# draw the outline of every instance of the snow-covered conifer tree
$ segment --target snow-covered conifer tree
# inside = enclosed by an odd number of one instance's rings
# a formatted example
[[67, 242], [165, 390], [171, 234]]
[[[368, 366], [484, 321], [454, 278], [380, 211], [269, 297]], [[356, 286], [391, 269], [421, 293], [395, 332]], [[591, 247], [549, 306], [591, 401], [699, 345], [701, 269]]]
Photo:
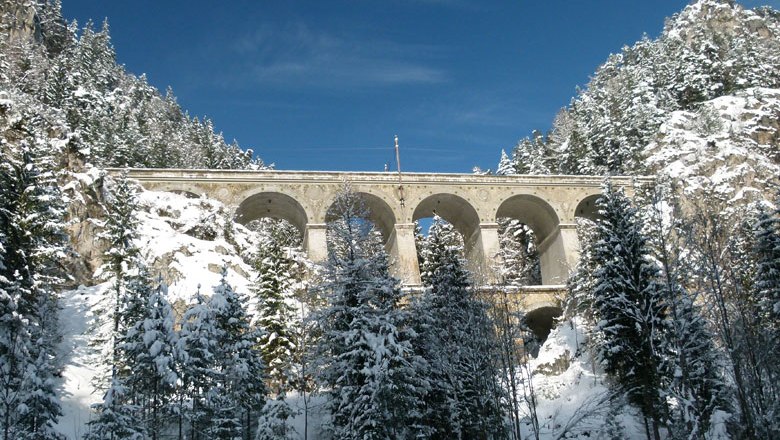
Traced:
[[189, 437], [195, 440], [205, 438], [202, 433], [209, 423], [212, 411], [206, 400], [206, 392], [215, 385], [215, 378], [212, 372], [212, 366], [216, 361], [214, 357], [218, 355], [214, 333], [212, 312], [208, 305], [207, 299], [202, 296], [199, 289], [195, 297], [196, 302], [187, 309], [183, 316], [177, 352], [179, 360], [179, 372], [181, 381], [178, 412], [179, 418], [179, 432], [183, 431], [185, 427], [189, 429]]
[[465, 246], [462, 236], [455, 229], [452, 224], [435, 214], [426, 238], [424, 237], [421, 248], [418, 252], [422, 261], [420, 265], [421, 280], [425, 284], [437, 269], [439, 264], [439, 258], [438, 251], [441, 246], [446, 246], [452, 248], [462, 257], [464, 253]]
[[756, 360], [755, 364], [760, 371], [753, 374], [763, 377], [758, 382], [763, 403], [764, 422], [765, 431], [771, 436], [780, 435], [780, 422], [776, 416], [780, 414], [780, 193], [774, 211], [768, 212], [763, 209], [759, 210], [755, 234], [754, 256], [756, 261], [756, 268], [753, 286], [753, 294], [756, 304], [756, 325], [761, 329], [753, 356]]
[[264, 333], [260, 336], [260, 346], [267, 369], [266, 373], [274, 395], [284, 394], [289, 378], [293, 352], [295, 348], [292, 334], [296, 316], [291, 301], [296, 282], [296, 263], [290, 254], [290, 248], [285, 246], [284, 240], [291, 233], [278, 222], [271, 222], [261, 233], [261, 242], [255, 263], [258, 276], [251, 293], [256, 297], [258, 311], [257, 324]]
[[701, 438], [709, 431], [713, 415], [719, 411], [724, 414], [730, 412], [726, 387], [720, 373], [720, 361], [714, 342], [714, 338], [695, 300], [697, 296], [684, 286], [689, 274], [693, 273], [680, 255], [684, 251], [679, 241], [679, 230], [680, 222], [673, 193], [663, 185], [658, 185], [653, 193], [651, 209], [644, 210], [644, 220], [648, 242], [655, 258], [660, 264], [659, 285], [668, 306], [668, 314], [663, 346], [657, 348], [664, 354], [663, 387], [660, 391], [674, 402], [670, 415], [670, 431], [673, 438]]
[[498, 372], [496, 366], [496, 340], [493, 324], [486, 312], [487, 305], [476, 298], [465, 269], [460, 247], [451, 241], [450, 231], [434, 222], [427, 238], [425, 293], [414, 305], [415, 326], [419, 336], [416, 340], [417, 349], [430, 365], [428, 379], [431, 383], [431, 389], [425, 398], [425, 423], [431, 431], [430, 438], [494, 438], [505, 433], [501, 403], [504, 397], [498, 381]]
[[[651, 433], [656, 440], [660, 440], [660, 428], [666, 413], [665, 403], [661, 399], [658, 391], [662, 386], [662, 354], [659, 350], [663, 343], [664, 320], [667, 306], [657, 282], [658, 269], [650, 259], [651, 253], [642, 230], [642, 223], [626, 196], [607, 182], [602, 197], [599, 201], [602, 219], [598, 220], [596, 235], [591, 257], [596, 269], [593, 274], [593, 301], [600, 340], [599, 353], [606, 372], [615, 378], [617, 387], [626, 394], [628, 401], [640, 408], [645, 416], [649, 439]], [[652, 422], [647, 426], [647, 418]]]
[[539, 257], [536, 246], [534, 233], [528, 226], [515, 219], [503, 218], [498, 220], [499, 226], [500, 253], [502, 266], [499, 270], [503, 284], [519, 286], [536, 285], [541, 284], [541, 273]]
[[[156, 440], [172, 419], [173, 410], [172, 406], [178, 375], [175, 367], [177, 336], [174, 330], [174, 318], [172, 309], [166, 298], [167, 288], [159, 278], [155, 287], [143, 288], [139, 291], [149, 294], [140, 299], [143, 307], [139, 316], [132, 321], [120, 342], [119, 349], [124, 362], [122, 380], [127, 386], [127, 398], [135, 404], [140, 412], [137, 419], [144, 427], [152, 440]], [[131, 285], [130, 291], [136, 291]]]
[[209, 307], [213, 312], [216, 345], [217, 349], [216, 370], [221, 372], [220, 395], [228, 406], [215, 407], [218, 415], [214, 425], [216, 438], [232, 438], [227, 435], [247, 437], [256, 426], [256, 420], [265, 402], [267, 391], [264, 384], [264, 367], [261, 351], [257, 348], [260, 335], [258, 331], [250, 327], [249, 318], [244, 307], [246, 300], [227, 283], [227, 266], [224, 266], [220, 282], [209, 301]]
[[3, 145], [2, 156], [4, 161], [0, 165], [0, 264], [0, 385], [0, 429], [3, 439], [18, 438], [35, 438], [46, 439], [61, 438], [52, 428], [60, 414], [60, 406], [54, 390], [54, 378], [58, 370], [55, 360], [54, 351], [58, 333], [56, 326], [57, 297], [54, 289], [61, 280], [61, 268], [57, 260], [63, 258], [63, 204], [54, 177], [50, 154], [39, 138], [31, 136], [17, 146]]
[[245, 301], [227, 282], [227, 268], [224, 267], [220, 282], [207, 302], [198, 294], [198, 302], [185, 313], [179, 342], [180, 371], [185, 399], [189, 400], [187, 407], [181, 409], [190, 429], [191, 437], [197, 439], [227, 439], [251, 437], [257, 425], [257, 419], [265, 402], [264, 367], [258, 346], [259, 333], [250, 327], [249, 319], [244, 308]]
[[327, 404], [330, 411], [334, 437], [341, 439], [381, 439], [412, 438], [426, 434], [420, 420], [422, 398], [426, 390], [426, 382], [421, 375], [421, 359], [413, 354], [405, 314], [399, 307], [401, 295], [397, 280], [389, 275], [387, 256], [376, 234], [359, 197], [347, 187], [337, 197], [331, 210], [332, 220], [328, 225], [328, 234], [331, 244], [326, 268], [328, 280], [322, 287], [329, 302], [320, 315], [322, 334], [319, 350], [322, 364], [320, 379], [327, 393]]
[[514, 166], [511, 160], [507, 154], [505, 150], [502, 149], [500, 159], [496, 169], [496, 175], [508, 175], [517, 174], [515, 170]]
[[273, 219], [263, 219], [259, 230], [261, 241], [255, 263], [258, 276], [251, 293], [256, 296], [258, 313], [257, 324], [262, 331], [260, 338], [260, 347], [266, 367], [266, 374], [269, 384], [271, 397], [263, 409], [259, 424], [257, 438], [288, 438], [295, 433], [288, 420], [295, 412], [285, 399], [290, 387], [289, 383], [293, 380], [295, 356], [302, 347], [296, 347], [296, 336], [301, 330], [303, 317], [298, 317], [292, 302], [294, 296], [301, 285], [302, 269], [293, 254], [293, 245], [298, 246], [291, 237], [296, 237], [297, 233], [289, 223]]

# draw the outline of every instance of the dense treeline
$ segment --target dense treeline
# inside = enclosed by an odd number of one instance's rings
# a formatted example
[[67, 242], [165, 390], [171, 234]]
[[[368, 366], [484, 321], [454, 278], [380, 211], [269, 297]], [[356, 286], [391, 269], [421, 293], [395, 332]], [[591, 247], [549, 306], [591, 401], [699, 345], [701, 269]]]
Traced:
[[[646, 162], [647, 148], [671, 113], [676, 110], [707, 112], [699, 106], [705, 101], [754, 87], [780, 88], [780, 15], [770, 7], [748, 10], [730, 0], [705, 0], [691, 3], [683, 12], [670, 18], [658, 39], [645, 38], [611, 56], [596, 71], [585, 88], [556, 117], [548, 134], [536, 130], [531, 136], [521, 139], [508, 155], [503, 153], [497, 169], [497, 174], [561, 174], [616, 175], [647, 174], [653, 171]], [[776, 152], [766, 151], [767, 156], [779, 157]]]
[[740, 210], [738, 224], [721, 216], [722, 206], [701, 203], [694, 214], [684, 215], [673, 194], [662, 194], [658, 187], [639, 201], [645, 209], [638, 211], [623, 193], [608, 186], [600, 202], [602, 218], [594, 224], [584, 225], [589, 240], [572, 281], [567, 314], [585, 316], [591, 333], [588, 343], [595, 348], [607, 374], [614, 379], [612, 404], [620, 405], [624, 399], [642, 410], [648, 437], [659, 439], [665, 430], [671, 438], [733, 438], [773, 438], [780, 435], [778, 420], [778, 392], [777, 327], [780, 285], [780, 209], [772, 208], [769, 213], [763, 202]]
[[240, 148], [236, 143], [227, 144], [221, 134], [215, 133], [211, 120], [191, 117], [180, 108], [170, 88], [163, 94], [149, 84], [144, 76], [134, 76], [117, 64], [107, 22], [97, 31], [91, 22], [80, 29], [76, 22], [67, 23], [61, 15], [61, 4], [59, 0], [27, 2], [9, 0], [2, 3], [0, 22], [0, 98], [14, 106], [22, 121], [51, 128], [48, 136], [59, 138], [81, 153], [93, 165], [105, 167], [160, 167], [244, 169], [263, 167], [262, 160], [253, 157], [252, 151]]

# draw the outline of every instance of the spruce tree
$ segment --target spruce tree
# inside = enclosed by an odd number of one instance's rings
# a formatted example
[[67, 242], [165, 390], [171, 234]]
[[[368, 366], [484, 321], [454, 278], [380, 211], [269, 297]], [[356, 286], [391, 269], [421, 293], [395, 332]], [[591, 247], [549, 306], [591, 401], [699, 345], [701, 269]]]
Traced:
[[413, 354], [410, 339], [411, 335], [406, 327], [406, 314], [400, 308], [401, 293], [396, 279], [389, 275], [387, 256], [368, 219], [368, 214], [357, 195], [347, 187], [336, 199], [331, 210], [332, 221], [328, 224], [328, 234], [331, 244], [326, 268], [328, 281], [321, 287], [329, 302], [319, 317], [322, 333], [319, 349], [321, 364], [320, 380], [326, 390], [327, 406], [331, 414], [333, 436], [340, 439], [381, 439], [414, 438], [426, 433], [420, 421], [422, 397], [426, 390], [426, 382], [420, 374], [422, 368], [421, 359]]
[[251, 438], [257, 425], [256, 421], [265, 402], [264, 368], [260, 352], [257, 348], [259, 333], [251, 327], [245, 310], [243, 297], [234, 291], [227, 281], [227, 269], [223, 267], [222, 278], [207, 301], [198, 295], [198, 302], [184, 314], [179, 346], [181, 365], [181, 375], [186, 399], [190, 402], [183, 410], [183, 416], [189, 424], [191, 439], [220, 439]]
[[[615, 190], [608, 181], [599, 200], [601, 218], [597, 224], [596, 239], [592, 253], [592, 262], [596, 268], [593, 274], [593, 301], [600, 340], [599, 353], [606, 372], [615, 378], [615, 386], [626, 394], [628, 401], [641, 409], [644, 415], [648, 438], [652, 437], [660, 440], [660, 429], [666, 413], [665, 403], [660, 399], [662, 356], [658, 348], [663, 346], [663, 335], [666, 305], [657, 282], [658, 269], [650, 259], [651, 253], [642, 231], [642, 224], [635, 211], [622, 191]], [[652, 426], [647, 425], [648, 418]]]
[[62, 198], [56, 185], [50, 153], [31, 136], [17, 146], [3, 145], [2, 154], [4, 160], [0, 167], [0, 299], [1, 316], [0, 322], [0, 432], [4, 439], [17, 438], [61, 438], [52, 428], [61, 412], [54, 390], [54, 379], [59, 367], [55, 363], [54, 351], [58, 336], [56, 325], [57, 296], [54, 289], [61, 281], [61, 269], [57, 260], [64, 256], [62, 215], [63, 211]]
[[267, 391], [264, 384], [265, 370], [261, 352], [257, 348], [260, 335], [259, 331], [251, 328], [244, 305], [246, 301], [243, 295], [238, 294], [227, 282], [227, 268], [225, 265], [220, 282], [209, 301], [209, 307], [213, 312], [214, 325], [217, 348], [216, 369], [221, 372], [220, 396], [228, 406], [223, 405], [216, 409], [223, 422], [217, 421], [216, 426], [215, 438], [233, 438], [229, 435], [250, 439], [256, 424], [256, 419], [265, 402]]
[[195, 296], [195, 303], [188, 308], [183, 316], [178, 344], [179, 370], [182, 383], [180, 388], [179, 421], [179, 431], [183, 431], [186, 425], [189, 429], [189, 438], [194, 440], [205, 439], [203, 432], [208, 425], [212, 411], [206, 399], [207, 391], [215, 386], [216, 380], [212, 367], [216, 362], [218, 354], [214, 333], [212, 312], [207, 301], [198, 290]]
[[300, 285], [301, 270], [293, 254], [293, 247], [297, 247], [297, 242], [291, 238], [297, 236], [293, 226], [283, 221], [271, 219], [263, 219], [259, 229], [261, 241], [254, 266], [259, 276], [253, 287], [252, 292], [257, 299], [257, 325], [262, 331], [260, 338], [260, 348], [266, 367], [266, 373], [272, 398], [267, 401], [260, 418], [257, 439], [289, 438], [296, 433], [288, 420], [296, 413], [286, 400], [287, 393], [291, 388], [290, 382], [294, 380], [295, 355], [304, 347], [296, 347], [296, 336], [304, 325], [292, 305], [295, 291]]
[[271, 389], [275, 395], [284, 394], [291, 370], [292, 356], [295, 349], [293, 337], [295, 312], [291, 303], [296, 281], [296, 263], [290, 255], [290, 249], [284, 245], [284, 238], [290, 232], [276, 221], [267, 226], [261, 236], [259, 251], [254, 264], [258, 277], [251, 292], [257, 299], [257, 325], [264, 331], [260, 338], [260, 347], [267, 370], [266, 374], [271, 384]]
[[680, 257], [683, 252], [679, 237], [681, 224], [677, 202], [672, 192], [663, 184], [659, 184], [652, 193], [651, 208], [644, 211], [648, 240], [654, 257], [660, 264], [660, 276], [658, 282], [668, 308], [667, 330], [664, 334], [664, 346], [658, 348], [664, 353], [664, 393], [674, 404], [670, 416], [670, 438], [703, 438], [710, 428], [712, 416], [718, 411], [725, 413], [730, 412], [725, 384], [721, 376], [719, 365], [721, 364], [712, 333], [696, 300], [698, 293], [684, 286], [692, 273], [691, 266]]
[[459, 246], [453, 246], [447, 228], [436, 227], [434, 223], [427, 239], [425, 293], [415, 304], [413, 310], [418, 337], [416, 341], [418, 350], [429, 364], [429, 380], [432, 388], [425, 398], [425, 423], [431, 431], [430, 438], [442, 439], [455, 438], [500, 438], [505, 432], [501, 403], [505, 396], [498, 382], [498, 372], [495, 366], [496, 338], [492, 321], [488, 317], [485, 303], [477, 299], [471, 286]]
[[172, 309], [166, 298], [167, 288], [159, 278], [155, 286], [151, 286], [147, 277], [140, 277], [143, 284], [137, 288], [131, 283], [129, 291], [142, 294], [138, 299], [141, 304], [140, 315], [132, 320], [119, 345], [124, 363], [121, 381], [127, 386], [127, 398], [137, 406], [139, 411], [138, 420], [148, 433], [151, 439], [156, 440], [172, 419], [173, 410], [172, 405], [178, 377], [175, 363], [177, 355], [175, 351], [177, 343], [177, 336], [174, 330], [174, 318]]
[[780, 413], [780, 196], [773, 211], [768, 212], [764, 209], [759, 210], [755, 230], [755, 242], [753, 250], [756, 266], [752, 291], [755, 302], [756, 325], [759, 329], [757, 343], [753, 354], [757, 370], [754, 374], [760, 377], [757, 381], [757, 399], [764, 403], [756, 406], [761, 407], [763, 431], [770, 436], [780, 435], [780, 422], [777, 417]]

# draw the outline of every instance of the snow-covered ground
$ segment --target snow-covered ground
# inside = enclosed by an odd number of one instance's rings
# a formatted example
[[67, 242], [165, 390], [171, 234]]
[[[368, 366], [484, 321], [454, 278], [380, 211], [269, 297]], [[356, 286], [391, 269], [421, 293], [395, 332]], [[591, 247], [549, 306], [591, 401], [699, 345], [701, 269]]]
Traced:
[[[227, 279], [237, 291], [247, 294], [249, 286], [255, 275], [252, 269], [239, 255], [252, 249], [255, 244], [254, 234], [239, 225], [232, 225], [233, 245], [224, 238], [225, 221], [230, 221], [223, 206], [218, 202], [206, 199], [192, 199], [179, 194], [143, 191], [138, 195], [142, 209], [139, 213], [140, 224], [138, 245], [148, 264], [169, 283], [169, 300], [174, 306], [190, 304], [199, 288], [206, 296], [219, 283], [221, 267], [228, 264]], [[110, 281], [92, 286], [62, 292], [60, 320], [64, 337], [60, 345], [64, 367], [60, 391], [64, 415], [59, 419], [58, 430], [69, 438], [78, 439], [84, 432], [84, 426], [90, 418], [90, 406], [102, 400], [102, 392], [95, 389], [95, 377], [99, 373], [102, 360], [101, 349], [89, 346], [96, 333], [95, 324], [97, 309], [111, 287]], [[254, 310], [250, 301], [249, 310]]]
[[780, 153], [777, 149], [777, 134], [780, 117], [780, 89], [753, 88], [704, 102], [697, 111], [673, 111], [660, 129], [655, 141], [647, 147], [647, 165], [659, 174], [673, 178], [681, 185], [688, 196], [700, 194], [702, 190], [712, 191], [733, 201], [750, 198], [751, 193], [764, 192], [768, 185], [767, 179], [777, 178], [780, 174]]

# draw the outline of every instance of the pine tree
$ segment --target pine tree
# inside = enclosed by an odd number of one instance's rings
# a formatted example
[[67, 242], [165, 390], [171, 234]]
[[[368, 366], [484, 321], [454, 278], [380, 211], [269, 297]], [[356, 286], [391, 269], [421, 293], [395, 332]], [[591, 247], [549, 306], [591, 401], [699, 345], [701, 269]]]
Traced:
[[418, 352], [422, 354], [430, 366], [428, 376], [431, 383], [431, 390], [425, 398], [425, 422], [432, 431], [430, 438], [497, 438], [504, 434], [503, 417], [501, 403], [504, 397], [498, 382], [498, 373], [494, 365], [496, 353], [494, 327], [486, 312], [486, 304], [476, 298], [468, 278], [459, 246], [452, 244], [448, 228], [435, 227], [435, 222], [427, 239], [425, 292], [413, 308], [418, 337], [416, 341]]
[[267, 369], [266, 374], [271, 384], [273, 393], [277, 396], [285, 392], [291, 371], [292, 355], [295, 350], [293, 336], [295, 311], [291, 303], [294, 288], [296, 281], [296, 263], [290, 255], [291, 249], [285, 246], [284, 239], [290, 235], [288, 230], [277, 221], [267, 227], [261, 237], [261, 242], [255, 265], [258, 276], [252, 291], [257, 300], [258, 315], [257, 324], [264, 331], [260, 338], [260, 347]]
[[64, 256], [62, 215], [63, 211], [62, 199], [56, 185], [51, 154], [35, 132], [17, 146], [3, 145], [2, 155], [5, 160], [0, 165], [0, 302], [2, 314], [0, 322], [0, 422], [4, 439], [17, 438], [53, 439], [62, 437], [52, 429], [61, 412], [54, 390], [54, 378], [59, 368], [54, 362], [54, 351], [58, 336], [56, 325], [57, 296], [54, 289], [61, 281], [61, 269], [57, 260]]
[[660, 440], [660, 427], [666, 412], [664, 402], [660, 399], [658, 391], [662, 386], [661, 367], [662, 359], [657, 347], [662, 347], [666, 305], [656, 281], [659, 269], [650, 261], [651, 254], [642, 231], [642, 223], [627, 198], [607, 182], [600, 202], [602, 219], [598, 223], [592, 258], [596, 268], [593, 274], [594, 285], [592, 294], [598, 329], [601, 338], [599, 352], [606, 372], [615, 378], [618, 389], [625, 393], [629, 401], [641, 409], [646, 418], [647, 434], [649, 440], [651, 432], [647, 424], [647, 418], [651, 420], [652, 435], [656, 440]]
[[135, 404], [139, 409], [138, 420], [145, 429], [151, 439], [156, 440], [162, 430], [168, 426], [173, 414], [172, 404], [178, 377], [175, 367], [177, 338], [174, 328], [174, 318], [172, 309], [166, 298], [167, 288], [159, 278], [153, 288], [148, 276], [141, 276], [139, 280], [142, 284], [135, 288], [132, 282], [128, 289], [136, 295], [142, 307], [138, 316], [128, 323], [128, 328], [122, 338], [118, 348], [121, 352], [123, 363], [122, 381], [127, 387], [127, 399]]
[[250, 327], [249, 319], [244, 308], [245, 298], [237, 293], [227, 282], [227, 268], [225, 265], [220, 282], [209, 301], [209, 306], [213, 311], [214, 326], [216, 330], [215, 335], [218, 350], [217, 370], [222, 372], [222, 383], [218, 385], [223, 393], [224, 401], [228, 406], [217, 407], [218, 413], [222, 414], [223, 423], [217, 422], [215, 437], [229, 439], [231, 435], [250, 438], [260, 411], [263, 407], [267, 392], [263, 380], [265, 375], [261, 352], [257, 349], [260, 333]]
[[405, 327], [406, 315], [399, 307], [401, 295], [397, 280], [390, 276], [386, 254], [357, 195], [347, 188], [336, 197], [331, 213], [334, 220], [328, 224], [328, 233], [331, 243], [327, 266], [328, 280], [322, 288], [329, 301], [328, 305], [321, 313], [319, 321], [323, 332], [319, 349], [322, 365], [320, 380], [326, 390], [334, 437], [342, 439], [380, 439], [411, 438], [426, 434], [420, 422], [420, 406], [426, 383], [421, 375], [421, 359], [413, 354], [408, 331]]

